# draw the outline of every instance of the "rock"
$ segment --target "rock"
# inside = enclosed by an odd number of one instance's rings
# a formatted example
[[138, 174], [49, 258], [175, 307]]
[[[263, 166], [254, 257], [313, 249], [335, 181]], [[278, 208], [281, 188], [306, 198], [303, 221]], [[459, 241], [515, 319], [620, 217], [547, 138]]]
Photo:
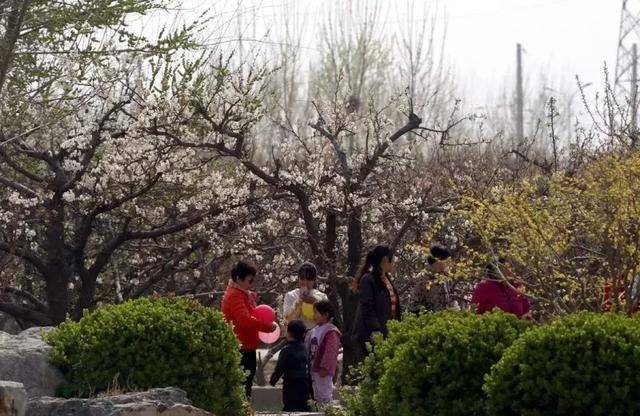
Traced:
[[253, 408], [257, 410], [270, 409], [282, 409], [282, 387], [280, 386], [275, 387], [269, 386], [256, 386], [254, 385], [252, 389], [251, 400]]
[[0, 380], [0, 415], [7, 416], [25, 416], [27, 401], [27, 395], [23, 384], [10, 381], [4, 381]]
[[321, 412], [280, 412], [276, 413], [270, 412], [257, 412], [256, 415], [267, 416], [282, 416], [286, 415], [293, 416], [325, 416], [325, 413]]
[[10, 334], [15, 335], [21, 332], [21, 329], [17, 321], [11, 316], [7, 314], [0, 312], [0, 332], [5, 332]]
[[65, 416], [69, 415], [86, 416], [213, 416], [210, 413], [192, 406], [184, 391], [174, 388], [163, 388], [161, 389], [153, 389], [146, 392], [132, 393], [114, 396], [89, 399], [64, 399], [47, 397], [33, 398], [29, 399], [26, 416]]
[[62, 373], [47, 361], [52, 349], [42, 338], [42, 333], [49, 331], [53, 328], [30, 328], [16, 335], [0, 332], [0, 380], [8, 380], [22, 383], [26, 390], [28, 397], [47, 396], [53, 396], [57, 385], [64, 381]]

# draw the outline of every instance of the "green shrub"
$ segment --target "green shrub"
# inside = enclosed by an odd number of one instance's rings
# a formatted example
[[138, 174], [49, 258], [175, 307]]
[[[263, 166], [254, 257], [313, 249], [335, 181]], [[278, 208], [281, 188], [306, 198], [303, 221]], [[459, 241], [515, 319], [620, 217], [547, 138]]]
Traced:
[[486, 379], [487, 409], [491, 414], [535, 416], [540, 415], [640, 415], [640, 322], [622, 315], [581, 313], [566, 317], [548, 325], [540, 327], [525, 334], [510, 347]]
[[354, 414], [367, 415], [484, 415], [484, 404], [482, 388], [484, 375], [500, 358], [503, 352], [530, 324], [511, 315], [498, 312], [479, 316], [472, 313], [447, 311], [433, 314], [424, 314], [390, 326], [389, 338], [375, 347], [373, 354], [365, 360], [361, 370], [363, 378], [359, 392], [351, 401]]
[[384, 341], [379, 334], [372, 343], [376, 346], [364, 360], [356, 371], [358, 381], [356, 390], [343, 389], [342, 394], [348, 404], [349, 413], [355, 415], [376, 415], [373, 402], [373, 397], [378, 391], [380, 379], [384, 375], [386, 362], [393, 358], [398, 347], [412, 338], [412, 333], [425, 327], [435, 314], [426, 313], [421, 315], [407, 314], [402, 322], [390, 321], [388, 325], [388, 336]]
[[138, 390], [156, 387], [177, 387], [185, 390], [195, 405], [219, 415], [236, 415], [241, 413], [244, 403], [242, 384], [244, 376], [240, 366], [239, 346], [231, 329], [225, 322], [221, 314], [196, 302], [182, 299], [141, 299], [117, 305], [107, 306], [87, 314], [78, 322], [68, 321], [49, 334], [47, 340], [54, 346], [50, 361], [62, 370], [67, 381], [63, 389], [66, 393], [82, 397], [105, 391], [109, 388], [115, 379], [125, 388]]

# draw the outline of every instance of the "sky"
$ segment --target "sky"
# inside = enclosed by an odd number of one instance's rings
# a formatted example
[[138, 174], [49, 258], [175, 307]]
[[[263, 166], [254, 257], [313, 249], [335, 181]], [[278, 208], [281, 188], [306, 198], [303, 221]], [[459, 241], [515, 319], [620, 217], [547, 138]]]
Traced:
[[[584, 84], [593, 83], [588, 92], [601, 90], [604, 78], [603, 66], [605, 61], [614, 74], [622, 0], [381, 0], [381, 29], [390, 34], [407, 23], [407, 8], [400, 5], [410, 1], [414, 1], [416, 8], [413, 17], [418, 22], [427, 17], [423, 12], [423, 6], [430, 5], [432, 11], [437, 10], [437, 23], [446, 34], [443, 60], [452, 67], [458, 84], [469, 107], [482, 106], [493, 92], [515, 83], [516, 43], [522, 43], [525, 52], [523, 60], [525, 76], [532, 86], [560, 89], [573, 97], [577, 90], [575, 76], [579, 75]], [[317, 51], [317, 28], [331, 9], [345, 6], [345, 0], [211, 0], [204, 2], [197, 0], [183, 0], [183, 17], [204, 10], [203, 2], [216, 17], [215, 29], [224, 31], [223, 41], [237, 38], [238, 26], [244, 39], [266, 39], [267, 32], [273, 37], [284, 14], [294, 15], [303, 35], [303, 49], [312, 60]], [[550, 85], [536, 86], [541, 72], [546, 74]], [[264, 42], [252, 42], [260, 48], [278, 47]], [[375, 0], [353, 0], [361, 5], [374, 4]], [[244, 48], [250, 48], [252, 41], [244, 40]], [[211, 38], [216, 40], [220, 37], [218, 33]]]
[[575, 75], [579, 75], [583, 84], [594, 83], [593, 88], [602, 86], [604, 78], [604, 61], [614, 73], [622, 2], [615, 0], [446, 0], [448, 12], [448, 57], [454, 64], [456, 73], [468, 89], [484, 91], [497, 83], [503, 83], [505, 78], [515, 80], [516, 43], [521, 42], [525, 51], [523, 62], [524, 70], [529, 78], [536, 78], [542, 70], [558, 85], [576, 91]]

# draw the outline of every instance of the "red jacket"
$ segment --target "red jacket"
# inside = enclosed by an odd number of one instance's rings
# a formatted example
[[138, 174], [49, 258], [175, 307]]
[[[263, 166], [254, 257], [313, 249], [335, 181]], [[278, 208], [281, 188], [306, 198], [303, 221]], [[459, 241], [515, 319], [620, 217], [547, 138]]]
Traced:
[[252, 312], [255, 307], [255, 294], [252, 292], [246, 292], [230, 285], [226, 290], [222, 300], [222, 311], [226, 320], [233, 325], [233, 330], [241, 345], [241, 349], [250, 351], [258, 349], [259, 343], [258, 332], [272, 332], [272, 323], [266, 323], [259, 320], [252, 316]]
[[[604, 283], [603, 289], [603, 298], [602, 311], [606, 312], [610, 312], [614, 306], [613, 295], [613, 282], [609, 280]], [[618, 303], [624, 307], [626, 303], [626, 295], [625, 290], [626, 288], [622, 286], [621, 277], [618, 277], [619, 281], [618, 292]], [[640, 304], [637, 304], [632, 313], [636, 313], [640, 311]]]
[[[479, 314], [492, 311], [496, 307], [505, 312], [515, 314], [518, 318], [527, 317], [530, 311], [530, 302], [526, 296], [501, 282], [487, 280], [483, 280], [476, 285], [473, 291], [471, 302], [476, 305], [476, 309]], [[516, 289], [523, 285], [516, 282], [512, 284]]]

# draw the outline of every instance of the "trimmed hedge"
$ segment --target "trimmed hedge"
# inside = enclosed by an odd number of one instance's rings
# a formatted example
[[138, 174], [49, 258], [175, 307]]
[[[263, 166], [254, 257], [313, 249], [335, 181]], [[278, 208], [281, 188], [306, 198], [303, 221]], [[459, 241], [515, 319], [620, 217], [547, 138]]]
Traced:
[[465, 312], [446, 311], [433, 314], [426, 314], [391, 325], [388, 339], [377, 345], [372, 355], [366, 359], [361, 369], [363, 378], [359, 392], [350, 402], [352, 414], [367, 415], [414, 415], [418, 414], [441, 415], [483, 415], [485, 406], [482, 388], [484, 376], [499, 359], [506, 348], [531, 326], [529, 322], [519, 320], [513, 315], [498, 312], [482, 315]]
[[375, 349], [367, 356], [356, 371], [359, 381], [356, 393], [345, 391], [344, 395], [348, 405], [349, 413], [353, 415], [376, 415], [373, 399], [378, 390], [380, 380], [384, 374], [388, 361], [394, 357], [398, 347], [411, 339], [413, 332], [420, 330], [426, 326], [434, 314], [422, 314], [418, 316], [411, 314], [405, 314], [403, 322], [393, 321], [388, 322], [388, 336], [384, 341], [379, 333], [374, 340]]
[[640, 414], [640, 322], [622, 315], [610, 314], [578, 313], [558, 320], [548, 325], [539, 327], [525, 334], [508, 349], [486, 380], [485, 390], [487, 394], [487, 412], [491, 414], [533, 416], [552, 415], [631, 415]]
[[107, 306], [86, 314], [79, 322], [67, 321], [48, 335], [47, 340], [54, 347], [50, 361], [62, 370], [67, 381], [63, 389], [66, 395], [83, 397], [108, 390], [116, 378], [119, 385], [135, 390], [170, 386], [184, 389], [195, 405], [221, 416], [242, 414], [245, 405], [242, 384], [244, 376], [240, 366], [239, 346], [234, 335], [220, 313], [191, 300], [162, 298], [152, 299], [145, 298], [116, 305]]

